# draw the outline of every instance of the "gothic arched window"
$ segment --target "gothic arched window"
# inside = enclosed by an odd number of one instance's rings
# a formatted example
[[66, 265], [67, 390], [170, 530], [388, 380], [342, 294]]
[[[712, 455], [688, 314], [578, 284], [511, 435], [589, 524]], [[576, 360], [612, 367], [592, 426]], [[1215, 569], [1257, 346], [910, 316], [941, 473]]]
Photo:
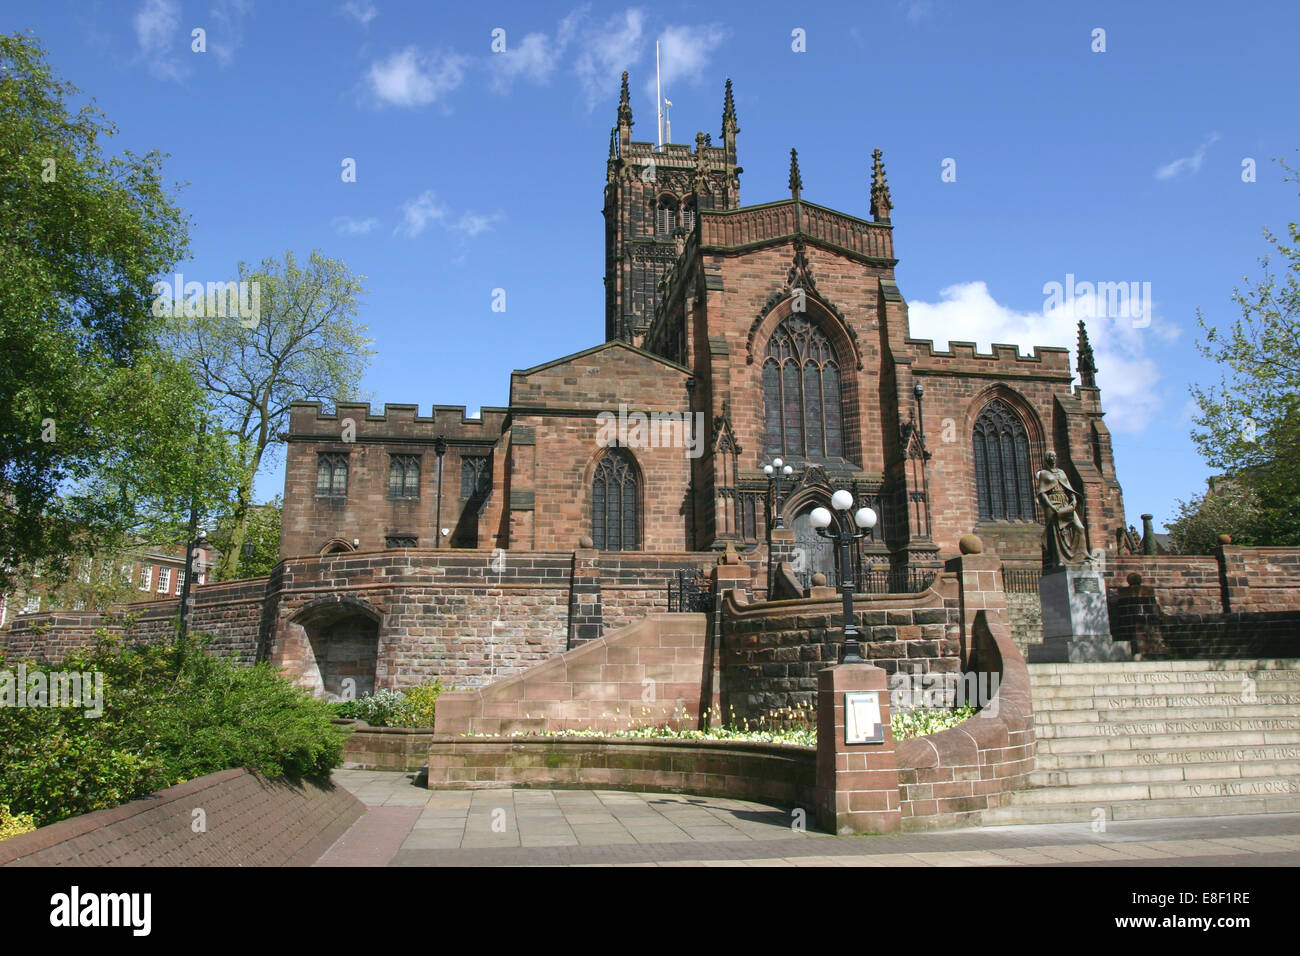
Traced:
[[604, 455], [598, 464], [593, 478], [592, 497], [592, 536], [595, 549], [609, 551], [636, 550], [638, 537], [638, 486], [635, 466], [628, 452], [619, 448], [612, 448]]
[[345, 496], [347, 491], [348, 463], [347, 456], [335, 453], [320, 453], [318, 459], [316, 494], [328, 496]]
[[834, 351], [826, 334], [802, 314], [793, 314], [779, 324], [768, 343], [762, 375], [765, 411], [765, 453], [820, 460], [843, 455], [840, 374]]
[[982, 409], [974, 424], [973, 445], [979, 520], [1034, 520], [1034, 509], [1028, 435], [1023, 422], [1007, 403], [995, 399]]
[[418, 455], [409, 455], [391, 454], [390, 459], [390, 468], [388, 497], [393, 498], [417, 498], [419, 494], [419, 470], [420, 460]]

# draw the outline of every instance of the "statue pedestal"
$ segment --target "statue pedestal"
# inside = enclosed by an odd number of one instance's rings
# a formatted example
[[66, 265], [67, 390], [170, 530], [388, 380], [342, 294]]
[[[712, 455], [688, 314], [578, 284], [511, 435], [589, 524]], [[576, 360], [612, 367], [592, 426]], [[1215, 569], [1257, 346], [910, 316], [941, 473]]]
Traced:
[[1115, 642], [1111, 638], [1104, 580], [1100, 571], [1086, 565], [1054, 569], [1042, 575], [1039, 584], [1043, 642], [1029, 648], [1028, 662], [1080, 662], [1132, 660], [1130, 642]]

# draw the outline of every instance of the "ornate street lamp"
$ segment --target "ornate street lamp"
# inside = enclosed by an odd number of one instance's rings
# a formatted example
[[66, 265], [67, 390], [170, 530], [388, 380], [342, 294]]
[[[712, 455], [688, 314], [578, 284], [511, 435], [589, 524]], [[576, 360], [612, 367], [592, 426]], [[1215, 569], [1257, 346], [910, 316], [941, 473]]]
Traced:
[[[877, 514], [869, 507], [859, 508], [850, 518], [848, 512], [853, 504], [853, 495], [844, 489], [835, 491], [831, 501], [834, 513], [823, 507], [814, 508], [810, 517], [811, 524], [819, 535], [839, 544], [840, 584], [843, 600], [845, 646], [844, 663], [865, 663], [859, 652], [859, 632], [854, 622], [853, 601], [854, 587], [850, 547], [851, 543], [865, 536], [876, 524]], [[827, 530], [834, 522], [834, 531]]]
[[775, 529], [784, 529], [781, 505], [781, 478], [790, 476], [793, 471], [792, 466], [784, 463], [782, 458], [776, 457], [770, 463], [763, 466], [763, 471], [768, 476], [770, 488], [774, 484], [774, 492], [773, 497], [775, 509]]

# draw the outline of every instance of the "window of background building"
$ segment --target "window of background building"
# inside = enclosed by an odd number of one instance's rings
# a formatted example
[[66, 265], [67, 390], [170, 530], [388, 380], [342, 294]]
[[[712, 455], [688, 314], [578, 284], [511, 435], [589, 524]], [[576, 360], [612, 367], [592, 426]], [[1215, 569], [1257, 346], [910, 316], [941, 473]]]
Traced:
[[418, 455], [392, 454], [390, 458], [390, 467], [388, 497], [393, 498], [419, 498], [419, 482], [420, 460]]
[[319, 453], [318, 460], [316, 495], [335, 496], [345, 496], [347, 492], [348, 470], [348, 463], [347, 456], [339, 453]]

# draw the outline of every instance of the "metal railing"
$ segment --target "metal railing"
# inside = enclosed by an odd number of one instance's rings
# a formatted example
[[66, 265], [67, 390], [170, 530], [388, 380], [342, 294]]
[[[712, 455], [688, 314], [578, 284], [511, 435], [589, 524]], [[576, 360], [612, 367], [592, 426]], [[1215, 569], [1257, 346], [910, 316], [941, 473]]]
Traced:
[[707, 581], [702, 573], [678, 570], [674, 578], [670, 578], [668, 584], [668, 613], [711, 613], [714, 609], [714, 596], [711, 582]]
[[1038, 593], [1038, 586], [1041, 573], [1038, 569], [1030, 568], [1011, 568], [1004, 566], [1002, 570], [1003, 590], [1010, 593]]
[[934, 570], [912, 567], [892, 569], [870, 569], [859, 574], [855, 582], [857, 593], [878, 594], [920, 593], [929, 588], [937, 576]]

